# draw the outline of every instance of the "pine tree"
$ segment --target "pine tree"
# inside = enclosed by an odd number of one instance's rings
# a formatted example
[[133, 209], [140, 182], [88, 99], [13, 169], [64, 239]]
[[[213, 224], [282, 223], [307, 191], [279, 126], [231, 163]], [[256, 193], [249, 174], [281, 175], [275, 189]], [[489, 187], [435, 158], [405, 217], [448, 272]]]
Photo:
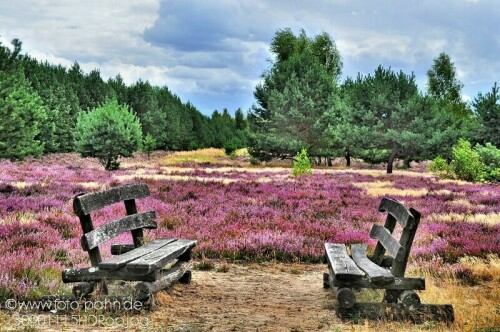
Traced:
[[0, 158], [8, 158], [12, 160], [20, 160], [29, 155], [37, 156], [42, 154], [44, 150], [43, 143], [36, 139], [40, 131], [40, 123], [46, 119], [46, 112], [41, 99], [30, 87], [24, 76], [22, 70], [15, 69], [7, 71], [0, 70], [0, 120]]

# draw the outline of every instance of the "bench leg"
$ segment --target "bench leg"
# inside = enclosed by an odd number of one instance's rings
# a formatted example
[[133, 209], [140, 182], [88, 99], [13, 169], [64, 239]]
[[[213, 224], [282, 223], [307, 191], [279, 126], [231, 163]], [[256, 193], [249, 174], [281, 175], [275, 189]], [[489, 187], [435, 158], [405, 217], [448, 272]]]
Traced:
[[323, 273], [323, 288], [326, 289], [330, 288], [329, 273], [325, 273], [327, 272]]
[[421, 304], [420, 298], [419, 297], [414, 290], [405, 290], [399, 294], [398, 301], [398, 303], [404, 304], [402, 305], [409, 310], [414, 310], [418, 308]]
[[323, 278], [324, 288], [333, 288], [335, 293], [339, 308], [352, 308], [356, 302], [356, 296], [351, 288], [342, 288], [334, 287], [334, 283], [333, 279], [334, 275], [332, 270], [330, 268], [330, 273], [324, 273]]
[[153, 282], [142, 282], [137, 284], [135, 292], [136, 294], [135, 296], [137, 300], [142, 301], [148, 300], [154, 294], [161, 290], [170, 287], [174, 283], [183, 277], [192, 267], [192, 262], [185, 262], [179, 260], [164, 274], [157, 280]]
[[186, 271], [179, 280], [179, 283], [185, 284], [189, 284], [191, 282], [192, 278], [192, 271], [188, 270], [190, 271]]
[[72, 292], [75, 297], [76, 298], [80, 298], [85, 297], [91, 294], [91, 293], [98, 294], [98, 295], [103, 294], [107, 295], [108, 293], [108, 289], [106, 280], [102, 280], [97, 282], [95, 281], [86, 282], [82, 282], [78, 284], [73, 287]]
[[337, 296], [338, 306], [341, 308], [352, 308], [356, 302], [356, 297], [352, 289], [348, 288], [335, 288], [336, 298]]
[[93, 292], [96, 284], [96, 282], [83, 282], [74, 286], [72, 290], [73, 295], [78, 299], [85, 297]]
[[383, 302], [388, 303], [397, 303], [398, 301], [399, 295], [403, 292], [400, 290], [391, 290], [387, 289], [386, 288]]

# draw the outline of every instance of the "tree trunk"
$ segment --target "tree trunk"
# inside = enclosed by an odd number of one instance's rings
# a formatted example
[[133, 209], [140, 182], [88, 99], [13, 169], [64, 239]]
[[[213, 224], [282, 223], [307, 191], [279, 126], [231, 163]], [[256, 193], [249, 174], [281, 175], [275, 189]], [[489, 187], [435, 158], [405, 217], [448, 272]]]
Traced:
[[398, 148], [395, 146], [394, 146], [389, 157], [387, 165], [387, 174], [392, 174], [393, 168], [393, 163], [396, 157], [398, 152]]
[[105, 170], [111, 170], [112, 157], [110, 156], [108, 156], [107, 161], [105, 166]]
[[327, 160], [327, 164], [330, 168], [332, 165], [332, 161], [331, 157], [328, 157]]
[[351, 150], [347, 149], [345, 155], [346, 162], [346, 166], [349, 167], [351, 166], [351, 158], [350, 151]]

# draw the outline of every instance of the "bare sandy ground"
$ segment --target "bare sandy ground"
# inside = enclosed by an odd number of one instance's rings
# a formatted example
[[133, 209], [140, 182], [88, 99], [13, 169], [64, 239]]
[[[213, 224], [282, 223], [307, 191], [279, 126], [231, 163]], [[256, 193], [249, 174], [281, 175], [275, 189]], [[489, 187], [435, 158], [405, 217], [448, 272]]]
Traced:
[[[75, 311], [52, 313], [30, 312], [25, 313], [0, 311], [0, 331], [124, 331], [164, 331], [183, 332], [214, 331], [286, 331], [290, 332], [311, 331], [376, 331], [380, 332], [393, 331], [464, 331], [463, 328], [434, 323], [415, 325], [410, 323], [373, 321], [356, 322], [343, 322], [335, 316], [336, 301], [332, 291], [323, 288], [323, 274], [326, 270], [326, 265], [322, 264], [247, 263], [241, 264], [227, 264], [216, 262], [214, 268], [208, 271], [193, 270], [191, 285], [176, 284], [171, 288], [156, 295], [153, 309], [131, 314], [124, 312], [113, 313], [96, 311], [92, 312]], [[360, 298], [360, 300], [379, 302], [381, 298], [369, 293], [370, 298]], [[21, 325], [17, 314], [23, 315], [31, 320], [31, 324], [25, 320]], [[96, 317], [104, 317], [104, 322], [96, 322]], [[227, 267], [222, 271], [221, 266]]]
[[152, 313], [151, 318], [153, 324], [161, 323], [165, 331], [330, 331], [337, 320], [331, 307], [333, 296], [322, 287], [322, 277], [325, 267], [317, 265], [279, 264], [229, 265], [229, 272], [203, 271], [194, 271], [192, 283], [188, 285], [176, 285], [172, 289], [157, 297], [157, 309]]

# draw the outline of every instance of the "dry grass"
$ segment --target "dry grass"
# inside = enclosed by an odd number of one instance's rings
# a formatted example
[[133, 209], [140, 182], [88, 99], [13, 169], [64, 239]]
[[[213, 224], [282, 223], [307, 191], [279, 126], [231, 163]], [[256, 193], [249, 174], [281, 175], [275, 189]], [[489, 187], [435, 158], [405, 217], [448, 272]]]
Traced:
[[451, 184], [466, 185], [471, 183], [464, 181], [460, 180], [446, 179], [440, 179], [439, 182], [442, 183], [447, 184], [447, 183]]
[[[344, 169], [319, 169], [314, 171], [329, 173], [330, 172], [347, 172], [360, 174], [367, 175], [375, 177], [383, 177], [387, 176], [386, 170], [370, 169], [351, 169], [348, 168]], [[397, 170], [393, 173], [398, 176], [421, 177], [426, 177], [430, 178], [435, 177], [433, 174], [402, 170]]]
[[33, 185], [33, 183], [29, 183], [20, 181], [15, 182], [15, 181], [11, 182], [9, 184], [18, 189], [24, 189], [29, 186]]
[[101, 183], [97, 182], [80, 182], [77, 184], [87, 189], [91, 189], [102, 190], [106, 189], [106, 186]]
[[464, 198], [465, 199], [457, 199], [450, 201], [450, 204], [461, 206], [468, 207], [472, 207], [472, 205], [468, 200]]
[[159, 180], [185, 181], [213, 182], [218, 182], [226, 184], [237, 182], [242, 180], [217, 177], [205, 177], [177, 175], [152, 174], [151, 174], [134, 174], [130, 175], [117, 175], [113, 177], [120, 181], [127, 182], [136, 179]]
[[475, 286], [468, 286], [454, 280], [444, 281], [427, 277], [426, 280], [426, 290], [420, 293], [423, 303], [452, 303], [455, 311], [455, 322], [452, 328], [457, 331], [473, 331], [480, 328], [500, 327], [500, 314], [499, 310], [500, 298], [500, 283], [496, 282]]
[[[290, 168], [275, 167], [277, 168], [252, 168], [230, 167], [218, 167], [216, 168], [204, 168], [203, 171], [207, 173], [227, 173], [231, 172], [250, 173], [262, 173], [266, 172], [273, 173], [286, 172], [290, 172]], [[175, 172], [176, 173], [188, 173], [192, 172], [196, 170], [195, 168], [187, 167], [171, 167], [165, 166], [161, 168], [162, 172], [167, 174]]]
[[296, 180], [289, 175], [276, 175], [272, 177], [261, 177], [254, 179], [229, 178], [219, 177], [203, 177], [188, 175], [179, 175], [157, 174], [141, 174], [133, 173], [135, 174], [123, 175], [114, 175], [114, 178], [119, 181], [127, 182], [136, 179], [159, 180], [184, 181], [212, 182], [219, 182], [224, 184], [228, 184], [238, 182], [253, 182], [262, 183], [280, 181], [292, 181]]
[[[479, 280], [490, 280], [494, 282], [500, 283], [500, 257], [494, 254], [490, 254], [485, 260], [480, 258], [467, 256], [460, 259], [461, 265], [469, 268], [472, 273], [472, 277]], [[500, 302], [497, 304], [500, 305]]]
[[424, 188], [420, 189], [401, 189], [393, 188], [392, 185], [393, 183], [389, 181], [375, 181], [373, 182], [363, 182], [353, 183], [353, 185], [360, 188], [365, 189], [368, 195], [376, 197], [383, 196], [422, 196], [427, 194], [428, 190]]
[[500, 223], [500, 213], [481, 214], [466, 214], [448, 213], [446, 214], [430, 214], [425, 218], [431, 221], [444, 222], [473, 222], [482, 223], [491, 226], [495, 225]]
[[22, 224], [28, 224], [37, 221], [36, 214], [32, 212], [19, 212], [12, 215], [2, 218], [0, 218], [0, 224], [11, 224], [15, 222], [18, 222]]
[[210, 163], [214, 164], [218, 163], [221, 159], [228, 158], [225, 154], [223, 149], [207, 148], [209, 149], [203, 149], [192, 151], [188, 151], [176, 152], [168, 156], [162, 160], [162, 164], [171, 164], [194, 163]]

